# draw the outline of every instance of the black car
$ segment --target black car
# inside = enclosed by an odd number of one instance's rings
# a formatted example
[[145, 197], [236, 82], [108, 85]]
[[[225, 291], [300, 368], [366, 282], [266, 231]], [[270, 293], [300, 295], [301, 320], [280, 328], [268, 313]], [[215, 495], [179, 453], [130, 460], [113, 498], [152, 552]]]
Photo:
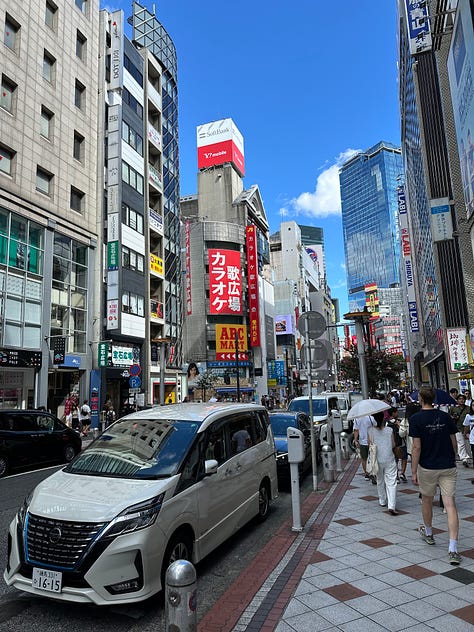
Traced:
[[283, 411], [269, 413], [269, 417], [274, 439], [277, 455], [277, 472], [279, 480], [289, 480], [290, 476], [290, 467], [288, 461], [288, 448], [287, 431], [288, 427], [293, 427], [298, 429], [304, 434], [304, 458], [303, 462], [299, 464], [299, 470], [300, 476], [310, 468], [312, 464], [311, 443], [311, 432], [309, 416], [303, 412], [297, 411], [295, 412]]
[[0, 414], [0, 477], [15, 469], [25, 469], [29, 466], [33, 466], [58, 462], [69, 462], [81, 451], [82, 443], [79, 432], [70, 428], [54, 416], [46, 412], [37, 410], [1, 409]]

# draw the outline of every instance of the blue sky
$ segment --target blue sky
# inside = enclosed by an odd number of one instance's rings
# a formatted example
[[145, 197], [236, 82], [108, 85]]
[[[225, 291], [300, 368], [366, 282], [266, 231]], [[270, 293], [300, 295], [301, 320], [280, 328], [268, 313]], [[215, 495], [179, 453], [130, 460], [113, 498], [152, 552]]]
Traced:
[[[340, 299], [342, 314], [348, 310], [340, 205], [338, 166], [351, 151], [368, 148], [382, 139], [396, 144], [400, 141], [397, 72], [396, 0], [325, 0], [241, 0], [237, 3], [208, 0], [169, 0], [155, 3], [155, 14], [175, 42], [178, 59], [181, 196], [197, 192], [196, 125], [231, 117], [244, 136], [246, 169], [245, 188], [258, 183], [272, 232], [278, 230], [280, 221], [289, 219], [324, 228], [327, 272], [332, 295]], [[100, 3], [109, 10], [123, 8], [126, 19], [131, 13], [131, 0], [109, 1]], [[152, 1], [143, 0], [142, 4], [152, 10]]]

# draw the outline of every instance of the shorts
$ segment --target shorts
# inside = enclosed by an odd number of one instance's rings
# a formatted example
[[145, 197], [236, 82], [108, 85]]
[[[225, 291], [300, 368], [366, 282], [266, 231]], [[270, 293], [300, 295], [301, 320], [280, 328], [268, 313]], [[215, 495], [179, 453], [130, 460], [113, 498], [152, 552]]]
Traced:
[[434, 497], [436, 492], [436, 486], [439, 485], [442, 496], [451, 497], [455, 496], [457, 473], [457, 468], [441, 469], [434, 470], [422, 468], [421, 466], [418, 466], [418, 480], [420, 492], [424, 496]]
[[359, 446], [360, 456], [362, 460], [367, 460], [369, 451], [368, 445], [364, 445], [360, 444]]

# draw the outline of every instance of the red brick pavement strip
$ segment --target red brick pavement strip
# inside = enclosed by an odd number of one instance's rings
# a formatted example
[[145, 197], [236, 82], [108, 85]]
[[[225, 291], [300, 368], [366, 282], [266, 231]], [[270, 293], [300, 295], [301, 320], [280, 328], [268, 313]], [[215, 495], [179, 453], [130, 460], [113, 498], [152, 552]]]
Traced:
[[[355, 473], [359, 466], [359, 460], [354, 460], [347, 468], [329, 500], [307, 533], [293, 556], [277, 579], [255, 614], [247, 628], [248, 632], [269, 632], [274, 630], [297, 587], [306, 567], [310, 562], [342, 498], [349, 487]], [[291, 531], [293, 518], [289, 518], [281, 527], [248, 567], [244, 570], [223, 595], [198, 623], [198, 632], [231, 632], [255, 595], [294, 542], [300, 533]], [[326, 497], [324, 494], [311, 492], [301, 505], [302, 523], [306, 523]], [[318, 488], [325, 491], [332, 486], [322, 481]]]

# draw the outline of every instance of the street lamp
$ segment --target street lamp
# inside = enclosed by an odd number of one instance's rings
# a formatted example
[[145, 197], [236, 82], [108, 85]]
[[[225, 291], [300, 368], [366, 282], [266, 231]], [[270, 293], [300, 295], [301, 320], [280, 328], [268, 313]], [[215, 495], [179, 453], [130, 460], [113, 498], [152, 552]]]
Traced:
[[369, 398], [369, 392], [367, 371], [364, 344], [364, 324], [368, 323], [372, 314], [365, 309], [361, 312], [351, 312], [343, 315], [346, 320], [353, 320], [355, 324], [356, 335], [357, 339], [357, 349], [358, 355], [362, 394], [365, 399]]

